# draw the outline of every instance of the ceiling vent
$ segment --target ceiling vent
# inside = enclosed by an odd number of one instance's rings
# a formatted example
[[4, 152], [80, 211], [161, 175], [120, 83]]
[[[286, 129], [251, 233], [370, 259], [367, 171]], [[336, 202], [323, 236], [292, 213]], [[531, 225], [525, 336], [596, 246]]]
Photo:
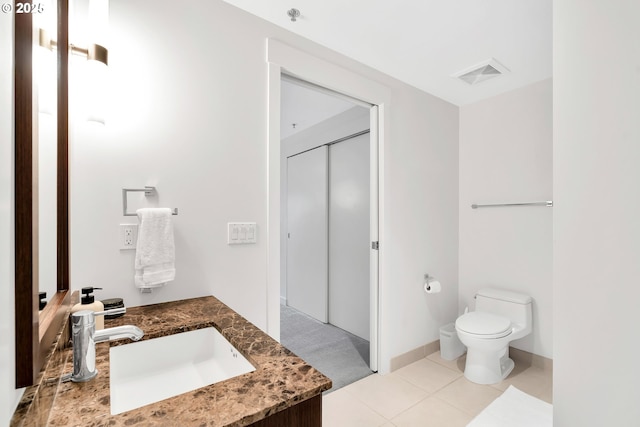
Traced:
[[508, 69], [493, 58], [482, 62], [452, 75], [452, 76], [461, 80], [471, 85], [474, 85], [487, 80], [501, 75], [510, 71]]

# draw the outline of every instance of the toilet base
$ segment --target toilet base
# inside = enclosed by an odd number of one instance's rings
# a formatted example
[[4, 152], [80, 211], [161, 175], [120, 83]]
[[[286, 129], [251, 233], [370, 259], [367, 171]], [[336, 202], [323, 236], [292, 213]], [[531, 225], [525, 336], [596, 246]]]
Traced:
[[489, 352], [468, 348], [464, 375], [468, 380], [478, 384], [495, 384], [499, 383], [511, 373], [515, 365], [514, 361], [509, 358], [508, 347], [497, 354], [494, 352]]

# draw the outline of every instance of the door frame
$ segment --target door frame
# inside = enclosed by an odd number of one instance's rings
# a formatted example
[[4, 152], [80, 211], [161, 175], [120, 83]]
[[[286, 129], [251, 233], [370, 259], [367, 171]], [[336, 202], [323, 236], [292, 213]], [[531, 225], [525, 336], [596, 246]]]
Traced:
[[[267, 208], [267, 333], [276, 340], [280, 340], [280, 320], [281, 242], [280, 218], [281, 210], [281, 163], [280, 132], [280, 90], [282, 74], [286, 74], [372, 105], [370, 114], [371, 126], [371, 179], [372, 202], [371, 216], [377, 214], [377, 224], [372, 224], [372, 238], [377, 242], [384, 242], [384, 188], [382, 184], [384, 168], [384, 131], [388, 116], [385, 112], [385, 107], [389, 104], [390, 92], [388, 88], [355, 73], [293, 48], [275, 39], [267, 39], [268, 85], [268, 123]], [[378, 250], [370, 250], [371, 282], [370, 297], [371, 304], [370, 317], [371, 333], [370, 346], [370, 366], [373, 371], [378, 371], [380, 366], [388, 366], [389, 361], [381, 360], [381, 355], [386, 354], [385, 350], [387, 341], [385, 330], [383, 299], [385, 284], [380, 280], [381, 272], [384, 268], [384, 245], [379, 243]]]

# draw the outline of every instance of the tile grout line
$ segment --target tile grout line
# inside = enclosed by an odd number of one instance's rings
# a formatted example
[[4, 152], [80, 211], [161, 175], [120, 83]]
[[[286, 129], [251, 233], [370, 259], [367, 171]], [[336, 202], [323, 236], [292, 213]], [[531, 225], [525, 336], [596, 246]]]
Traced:
[[[499, 395], [495, 397], [497, 398], [505, 392], [494, 388], [489, 385], [475, 384], [468, 380], [463, 376], [462, 376], [447, 386], [448, 387], [459, 381], [463, 381], [472, 384], [476, 385], [485, 389], [493, 390], [494, 391], [499, 392]], [[449, 405], [473, 417], [477, 416], [477, 413], [474, 413], [466, 409], [462, 405], [458, 406], [438, 396], [434, 396], [441, 400]], [[486, 408], [491, 402], [485, 406]], [[439, 391], [444, 391], [444, 387], [443, 389]]]
[[431, 393], [426, 396], [414, 404], [404, 410], [390, 419], [386, 420], [392, 423], [393, 423], [393, 419], [397, 418], [401, 415], [405, 413], [423, 402], [428, 399], [434, 397], [435, 399], [435, 397], [434, 393]]
[[[392, 418], [388, 418], [384, 415], [379, 412], [368, 404], [363, 400], [355, 393], [351, 392], [348, 388], [349, 386], [344, 388], [345, 392], [349, 393], [353, 397], [355, 397], [358, 401], [364, 405], [376, 414], [380, 416], [388, 422], [391, 422], [392, 419], [397, 417], [401, 414], [420, 403], [425, 399], [429, 398], [429, 397], [435, 393], [429, 392], [405, 379], [395, 374], [394, 378], [400, 380], [413, 387], [417, 388], [421, 391], [428, 394], [422, 398], [416, 403], [411, 405], [407, 408], [394, 416]], [[375, 375], [380, 375], [376, 373]]]

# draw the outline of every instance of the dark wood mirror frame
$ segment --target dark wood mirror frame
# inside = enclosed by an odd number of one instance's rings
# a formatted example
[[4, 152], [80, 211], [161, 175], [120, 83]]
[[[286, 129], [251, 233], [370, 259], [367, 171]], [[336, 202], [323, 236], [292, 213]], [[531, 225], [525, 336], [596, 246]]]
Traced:
[[14, 95], [15, 145], [14, 149], [15, 241], [15, 318], [16, 388], [26, 387], [35, 383], [53, 342], [61, 327], [70, 298], [69, 283], [68, 164], [68, 0], [57, 0], [57, 72], [58, 76], [57, 133], [58, 154], [57, 169], [57, 293], [52, 297], [43, 311], [39, 314], [37, 264], [38, 260], [37, 235], [38, 206], [37, 199], [37, 186], [34, 182], [34, 144], [33, 109], [33, 73], [32, 54], [34, 43], [34, 32], [32, 15], [14, 13], [14, 48], [15, 84]]

